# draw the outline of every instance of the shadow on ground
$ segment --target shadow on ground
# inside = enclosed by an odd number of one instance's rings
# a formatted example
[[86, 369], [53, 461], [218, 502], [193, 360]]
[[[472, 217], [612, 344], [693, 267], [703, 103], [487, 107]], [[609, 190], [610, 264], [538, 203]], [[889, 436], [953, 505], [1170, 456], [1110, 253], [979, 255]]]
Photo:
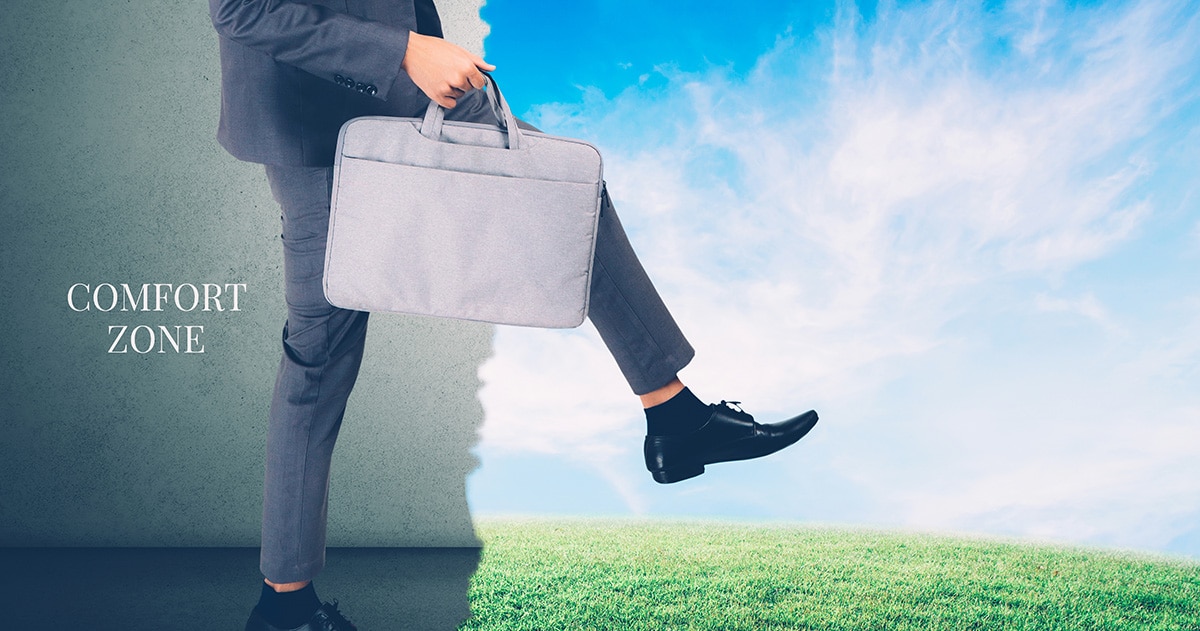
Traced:
[[[0, 548], [0, 591], [7, 603], [4, 628], [119, 630], [125, 631], [220, 630], [240, 631], [257, 599], [260, 582], [258, 548]], [[329, 548], [326, 568], [314, 582], [322, 600], [339, 599], [342, 612], [359, 627], [373, 631], [410, 630], [433, 631], [454, 629], [470, 615], [467, 593], [468, 582], [481, 560], [479, 548]]]

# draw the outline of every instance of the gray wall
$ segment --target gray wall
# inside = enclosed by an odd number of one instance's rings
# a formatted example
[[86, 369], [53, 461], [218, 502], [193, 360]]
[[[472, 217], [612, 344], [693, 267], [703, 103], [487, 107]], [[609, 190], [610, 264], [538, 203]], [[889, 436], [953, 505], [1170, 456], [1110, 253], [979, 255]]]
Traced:
[[[258, 545], [266, 414], [284, 317], [278, 215], [260, 166], [234, 161], [215, 142], [218, 105], [217, 39], [202, 1], [59, 0], [10, 3], [0, 24], [0, 202], [4, 294], [0, 370], [4, 399], [0, 459], [0, 545]], [[363, 372], [347, 413], [335, 458], [330, 511], [330, 545], [476, 545], [465, 499], [465, 476], [478, 465], [471, 452], [482, 417], [476, 369], [490, 354], [491, 329], [485, 326], [383, 315], [372, 319]], [[73, 312], [66, 302], [71, 284], [245, 283], [237, 312]], [[109, 354], [109, 325], [144, 326], [202, 325], [203, 353]], [[478, 51], [487, 28], [478, 19], [479, 0], [442, 0], [448, 37]]]

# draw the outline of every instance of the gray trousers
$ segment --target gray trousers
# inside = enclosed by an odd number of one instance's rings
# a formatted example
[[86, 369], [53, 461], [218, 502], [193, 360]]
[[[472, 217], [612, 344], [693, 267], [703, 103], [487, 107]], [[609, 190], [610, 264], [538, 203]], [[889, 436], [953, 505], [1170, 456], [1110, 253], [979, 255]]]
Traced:
[[[287, 319], [282, 336], [283, 351], [269, 413], [260, 568], [265, 577], [278, 584], [312, 579], [324, 567], [327, 500], [332, 453], [348, 398], [356, 380], [364, 349], [368, 313], [337, 308], [325, 301], [322, 280], [333, 167], [283, 167], [267, 165], [266, 172], [274, 196], [281, 208]], [[695, 354], [669, 313], [635, 255], [605, 191], [600, 215], [588, 315], [636, 395], [667, 385]], [[483, 116], [473, 102], [460, 102], [452, 118]]]

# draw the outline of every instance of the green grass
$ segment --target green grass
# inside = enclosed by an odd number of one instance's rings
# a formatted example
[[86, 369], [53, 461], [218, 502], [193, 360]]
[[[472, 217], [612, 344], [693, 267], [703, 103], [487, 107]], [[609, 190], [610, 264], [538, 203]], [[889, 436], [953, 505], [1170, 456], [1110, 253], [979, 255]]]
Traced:
[[469, 589], [473, 616], [460, 628], [464, 631], [505, 630], [549, 631], [562, 629], [647, 630], [703, 629], [761, 631], [791, 629], [847, 630], [1016, 629], [1200, 631], [1200, 563], [1101, 551], [995, 541], [867, 531], [673, 522], [593, 521], [490, 521], [478, 526], [485, 544], [482, 561]]

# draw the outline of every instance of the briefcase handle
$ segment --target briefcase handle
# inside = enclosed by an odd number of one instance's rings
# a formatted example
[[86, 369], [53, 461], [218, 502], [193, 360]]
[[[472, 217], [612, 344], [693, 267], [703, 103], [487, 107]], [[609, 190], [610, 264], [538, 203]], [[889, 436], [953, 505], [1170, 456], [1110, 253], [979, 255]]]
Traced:
[[[522, 134], [507, 102], [500, 91], [493, 77], [488, 72], [483, 72], [486, 79], [486, 94], [497, 118], [498, 125], [501, 129], [506, 131], [508, 149], [520, 149], [522, 142]], [[445, 109], [431, 99], [421, 125], [420, 134], [435, 141], [440, 139], [444, 121]]]

